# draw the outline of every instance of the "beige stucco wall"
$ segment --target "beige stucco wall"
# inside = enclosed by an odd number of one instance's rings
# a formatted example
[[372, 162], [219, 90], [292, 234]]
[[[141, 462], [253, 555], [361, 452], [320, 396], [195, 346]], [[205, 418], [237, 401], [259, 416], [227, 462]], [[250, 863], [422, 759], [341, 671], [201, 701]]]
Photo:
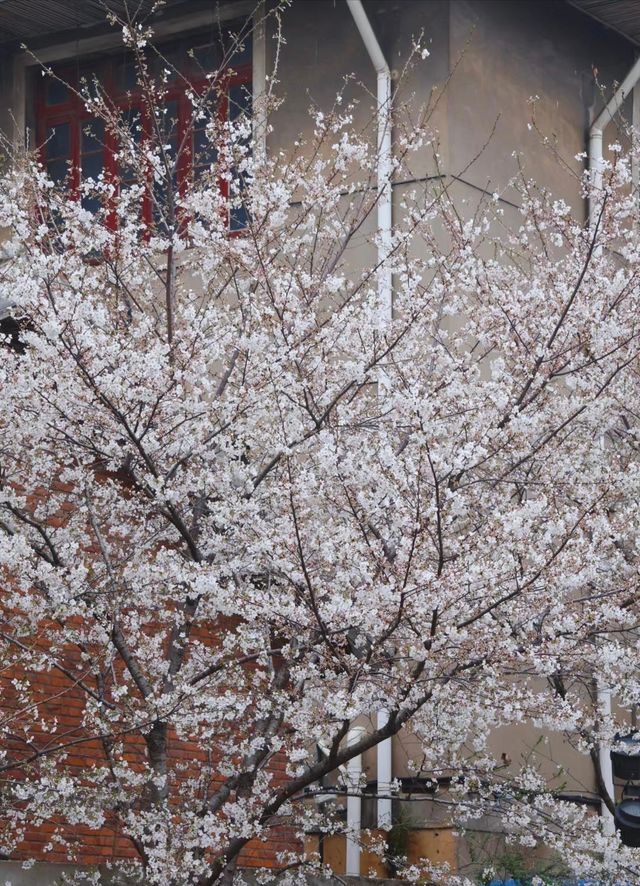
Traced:
[[[621, 80], [634, 59], [631, 45], [568, 5], [548, 0], [365, 0], [365, 7], [396, 79], [402, 73], [414, 36], [422, 34], [431, 56], [396, 83], [396, 106], [409, 102], [414, 109], [428, 100], [434, 89], [438, 93], [451, 70], [456, 67], [431, 120], [438, 137], [442, 168], [447, 174], [463, 178], [471, 200], [479, 188], [513, 197], [506, 187], [519, 168], [514, 152], [519, 154], [526, 174], [568, 200], [579, 213], [582, 209], [577, 181], [558, 160], [553, 149], [578, 176], [585, 164], [574, 157], [585, 149], [588, 124], [603, 103], [593, 79], [594, 67], [605, 90]], [[312, 105], [328, 111], [347, 74], [356, 77], [347, 94], [360, 96], [360, 123], [370, 119], [374, 109], [375, 73], [345, 3], [337, 0], [298, 0], [284, 18], [286, 45], [282, 48], [278, 76], [286, 103], [274, 117], [270, 148], [286, 149], [307, 126], [307, 109]], [[412, 164], [416, 177], [435, 171], [429, 150]], [[530, 128], [533, 96], [536, 96], [536, 128]], [[541, 135], [550, 139], [548, 148], [542, 146]], [[362, 82], [371, 94], [364, 94], [358, 83]], [[630, 103], [624, 109], [630, 115]]]
[[[583, 218], [586, 209], [580, 197], [579, 180], [585, 162], [575, 156], [585, 150], [588, 124], [603, 103], [592, 78], [594, 66], [603, 85], [621, 80], [634, 58], [631, 46], [572, 8], [556, 2], [512, 0], [365, 0], [365, 7], [395, 76], [402, 70], [413, 36], [422, 32], [431, 57], [397, 82], [396, 105], [408, 102], [415, 108], [439, 91], [454, 65], [456, 70], [439, 100], [431, 123], [437, 131], [442, 169], [456, 180], [451, 189], [465, 212], [463, 201], [471, 208], [484, 191], [502, 193], [506, 217], [517, 224], [516, 193], [507, 186], [518, 170], [517, 151], [524, 173], [568, 201]], [[307, 110], [312, 105], [328, 112], [345, 76], [355, 74], [347, 95], [360, 95], [359, 123], [368, 122], [374, 110], [375, 75], [345, 3], [330, 0], [304, 0], [295, 4], [284, 20], [285, 45], [282, 50], [278, 75], [287, 102], [274, 117], [270, 150], [285, 150], [307, 127]], [[592, 760], [574, 750], [571, 738], [526, 726], [496, 731], [490, 743], [494, 753], [512, 760], [512, 769], [528, 758], [568, 793], [594, 797], [596, 788]], [[406, 732], [393, 741], [393, 770], [396, 778], [409, 774], [408, 759], [420, 760], [419, 744]], [[433, 159], [427, 150], [412, 164], [416, 178], [434, 173]], [[424, 820], [441, 820], [439, 807], [426, 800], [419, 805]], [[363, 768], [370, 780], [377, 778], [374, 752], [364, 755]], [[397, 214], [404, 187], [394, 187], [394, 206]], [[532, 127], [532, 97], [536, 95], [536, 127]], [[371, 92], [363, 94], [360, 82]]]
[[[574, 157], [586, 149], [586, 134], [594, 111], [599, 111], [603, 102], [592, 76], [596, 67], [601, 84], [609, 86], [623, 78], [633, 61], [632, 47], [569, 6], [558, 2], [516, 2], [452, 0], [450, 23], [450, 57], [462, 60], [449, 88], [449, 171], [456, 175], [477, 153], [481, 154], [463, 177], [476, 186], [501, 191], [519, 167], [513, 153], [517, 151], [526, 174], [578, 209], [580, 204], [578, 182], [567, 172], [567, 167], [579, 174], [585, 166]], [[539, 131], [532, 127], [532, 108], [529, 99], [535, 96], [535, 122]], [[549, 139], [548, 147], [542, 147], [540, 134]], [[555, 150], [567, 166], [558, 163]]]

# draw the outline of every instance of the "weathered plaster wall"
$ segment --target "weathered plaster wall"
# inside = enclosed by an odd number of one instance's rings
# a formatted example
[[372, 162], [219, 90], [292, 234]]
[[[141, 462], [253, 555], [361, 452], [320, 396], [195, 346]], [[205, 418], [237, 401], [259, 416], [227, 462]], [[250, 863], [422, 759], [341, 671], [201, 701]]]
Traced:
[[[452, 63], [461, 60], [449, 88], [449, 143], [448, 172], [461, 175], [474, 186], [502, 192], [511, 177], [519, 171], [516, 151], [527, 175], [569, 201], [577, 211], [580, 204], [578, 183], [553, 153], [552, 144], [570, 169], [579, 174], [585, 166], [574, 155], [584, 151], [591, 112], [603, 104], [592, 79], [594, 66], [602, 83], [610, 86], [624, 77], [633, 60], [633, 50], [627, 42], [567, 5], [546, 0], [503, 2], [499, 0], [450, 0], [450, 55]], [[539, 96], [535, 104], [537, 130], [530, 128], [532, 109], [529, 98]], [[541, 144], [541, 135], [550, 139], [548, 149]], [[478, 158], [464, 173], [460, 172], [478, 154]]]
[[[536, 0], [365, 0], [365, 7], [394, 74], [398, 115], [406, 101], [414, 111], [431, 97], [438, 99], [431, 122], [438, 135], [441, 170], [463, 214], [472, 211], [485, 192], [502, 194], [506, 223], [518, 224], [517, 195], [508, 183], [519, 170], [571, 203], [578, 214], [586, 217], [579, 181], [585, 162], [575, 156], [585, 150], [588, 124], [603, 102], [594, 84], [593, 67], [597, 68], [600, 82], [610, 86], [624, 76], [634, 57], [629, 43], [563, 3]], [[271, 151], [287, 151], [295, 139], [308, 132], [307, 111], [311, 105], [327, 112], [347, 76], [354, 75], [346, 94], [361, 97], [357, 122], [366, 126], [374, 112], [375, 74], [345, 3], [328, 0], [304, 0], [295, 4], [284, 20], [285, 45], [281, 52], [278, 76], [286, 102], [273, 119], [274, 131], [269, 140]], [[497, 731], [491, 742], [494, 752], [518, 765], [529, 756], [552, 778], [560, 765], [567, 769], [557, 783], [570, 793], [593, 795], [595, 783], [591, 759], [577, 753], [559, 733], [541, 738], [541, 731], [525, 726]], [[406, 733], [394, 740], [394, 775], [408, 775], [408, 759], [420, 760], [419, 743]], [[400, 79], [414, 37], [422, 34], [431, 56]], [[417, 180], [436, 173], [431, 150], [425, 150], [413, 160], [413, 172]], [[439, 820], [438, 806], [427, 800], [418, 805], [425, 819]], [[375, 753], [367, 754], [362, 765], [368, 779], [376, 779]], [[362, 243], [353, 260], [365, 261], [373, 256], [370, 246]], [[394, 205], [397, 217], [402, 196], [409, 186], [394, 186]], [[531, 97], [537, 95], [535, 124], [533, 128]]]

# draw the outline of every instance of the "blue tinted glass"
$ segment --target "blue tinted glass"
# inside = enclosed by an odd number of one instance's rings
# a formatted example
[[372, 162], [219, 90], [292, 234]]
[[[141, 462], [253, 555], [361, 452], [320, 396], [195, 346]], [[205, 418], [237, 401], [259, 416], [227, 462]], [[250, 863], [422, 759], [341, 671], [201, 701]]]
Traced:
[[57, 184], [63, 184], [69, 172], [68, 164], [65, 159], [60, 159], [47, 162], [47, 170], [49, 177]]
[[82, 153], [88, 153], [94, 151], [101, 151], [104, 143], [104, 124], [102, 120], [95, 118], [87, 120], [81, 122], [81, 149]]
[[[52, 232], [56, 229], [61, 232], [64, 228], [64, 220], [59, 210], [55, 209], [50, 212], [49, 219], [49, 226]], [[64, 248], [63, 248], [62, 244], [58, 238], [54, 237], [50, 242], [55, 250], [58, 252], [62, 252]]]
[[249, 115], [251, 114], [252, 99], [250, 91], [247, 86], [231, 86], [228, 95], [229, 106], [228, 115], [230, 120], [235, 120], [244, 114]]
[[166, 198], [166, 184], [164, 180], [159, 181], [154, 181], [153, 189], [154, 203], [154, 212], [158, 214], [159, 217], [164, 215], [164, 202]]
[[86, 179], [90, 178], [94, 179], [98, 178], [103, 169], [103, 160], [101, 152], [83, 156], [81, 163], [82, 179]]
[[135, 89], [137, 85], [137, 71], [133, 58], [128, 58], [118, 62], [116, 70], [116, 82], [119, 90], [125, 92], [130, 91]]
[[[235, 120], [245, 115], [250, 115], [252, 102], [251, 92], [247, 86], [231, 86], [228, 95], [228, 115], [230, 120]], [[230, 210], [230, 217], [229, 222], [231, 231], [237, 231], [246, 228], [249, 221], [248, 209], [243, 205]], [[239, 176], [237, 170], [233, 170], [232, 194], [242, 194], [245, 188], [245, 184], [241, 176]]]
[[69, 98], [69, 93], [66, 85], [55, 78], [50, 78], [47, 83], [46, 94], [46, 104], [49, 106], [61, 104], [67, 102]]
[[[139, 144], [141, 140], [141, 113], [139, 109], [134, 108], [130, 108], [122, 112], [121, 119], [123, 125], [129, 132], [135, 144]], [[129, 182], [138, 180], [138, 173], [132, 166], [124, 166], [122, 170], [122, 175], [124, 180]]]
[[94, 214], [97, 213], [101, 206], [100, 199], [96, 196], [83, 196], [81, 202], [82, 207], [86, 210]]
[[97, 99], [104, 91], [101, 85], [101, 81], [102, 79], [99, 73], [87, 73], [80, 78], [80, 90], [82, 95], [86, 98]]
[[62, 123], [47, 129], [47, 158], [69, 157], [70, 153], [70, 125], [67, 123]]
[[196, 129], [193, 133], [193, 149], [194, 163], [197, 165], [208, 165], [216, 161], [217, 152], [214, 145], [204, 129]]
[[249, 220], [249, 216], [247, 208], [244, 205], [239, 207], [235, 208], [230, 211], [230, 230], [233, 231], [243, 230], [247, 227]]
[[[158, 182], [154, 182], [153, 189], [153, 214], [154, 220], [160, 232], [166, 231], [168, 227], [166, 223], [169, 215], [168, 198], [168, 190], [165, 178]], [[172, 179], [173, 185], [173, 200], [175, 201], [177, 197], [177, 187], [175, 173]]]
[[156, 62], [157, 70], [157, 74], [167, 78], [165, 82], [173, 82], [180, 81], [182, 75], [186, 73], [189, 66], [188, 48], [182, 40], [180, 43], [158, 48], [163, 58], [159, 57]]
[[214, 43], [210, 43], [205, 45], [194, 47], [193, 53], [196, 64], [196, 68], [201, 72], [206, 74], [217, 70], [219, 63], [219, 51]]
[[176, 101], [171, 101], [166, 104], [160, 119], [160, 126], [164, 137], [168, 140], [175, 139], [176, 135], [178, 110]]
[[121, 118], [123, 125], [126, 127], [135, 143], [139, 143], [141, 136], [141, 113], [139, 109], [135, 108], [130, 108], [122, 112]]
[[[230, 66], [233, 67], [249, 64], [252, 58], [252, 45], [251, 34], [249, 34], [242, 39], [236, 47], [231, 57]], [[237, 39], [231, 38], [231, 45], [232, 47]], [[239, 28], [235, 33], [239, 33], [241, 28]]]

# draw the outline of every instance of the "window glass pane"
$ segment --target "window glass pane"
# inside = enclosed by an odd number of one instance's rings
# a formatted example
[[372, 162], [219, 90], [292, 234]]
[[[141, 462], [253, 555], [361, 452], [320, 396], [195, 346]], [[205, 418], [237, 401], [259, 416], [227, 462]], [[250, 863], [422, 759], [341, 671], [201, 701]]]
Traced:
[[133, 57], [129, 57], [119, 60], [116, 64], [115, 77], [116, 85], [117, 92], [130, 92], [136, 89], [137, 85], [137, 69]]
[[104, 80], [97, 74], [81, 77], [79, 84], [79, 91], [84, 100], [96, 100], [102, 95], [104, 95]]
[[177, 185], [178, 113], [177, 101], [168, 101], [165, 107], [163, 115], [159, 122], [163, 146], [167, 153], [167, 159], [170, 165], [170, 177], [164, 170], [161, 182], [154, 181], [153, 190], [153, 218], [159, 233], [164, 233], [168, 228], [169, 211], [168, 202], [169, 195], [168, 180], [170, 181], [174, 204], [177, 197]]
[[[250, 89], [245, 85], [234, 85], [229, 88], [228, 95], [228, 116], [230, 120], [237, 120], [245, 115], [249, 116], [251, 112], [252, 99]], [[248, 209], [243, 205], [234, 207], [230, 210], [229, 225], [231, 231], [238, 231], [247, 227], [249, 220]], [[236, 169], [232, 170], [231, 197], [236, 196], [242, 199], [245, 185], [240, 174]]]
[[188, 48], [184, 41], [158, 47], [160, 55], [157, 60], [157, 74], [165, 78], [167, 83], [176, 83], [181, 81], [181, 75], [185, 75], [188, 71], [190, 61], [188, 53]]
[[128, 108], [122, 112], [121, 119], [123, 124], [126, 128], [136, 144], [140, 142], [142, 130], [141, 129], [141, 111], [137, 108]]
[[83, 208], [93, 214], [97, 213], [101, 206], [101, 202], [99, 198], [93, 195], [89, 196], [86, 195], [82, 197], [81, 204]]
[[67, 160], [62, 159], [47, 162], [47, 171], [50, 178], [57, 184], [63, 184], [68, 174], [69, 168]]
[[163, 180], [159, 181], [154, 181], [153, 190], [153, 200], [154, 204], [153, 208], [154, 212], [154, 219], [157, 223], [166, 218], [166, 212], [165, 203], [167, 196], [166, 182]]
[[[137, 108], [129, 108], [122, 112], [121, 119], [122, 124], [129, 133], [135, 145], [140, 145], [142, 136], [141, 119], [141, 111]], [[122, 171], [122, 175], [123, 183], [130, 184], [137, 181], [138, 177], [138, 173], [133, 166], [128, 164], [123, 166]]]
[[198, 159], [204, 155], [204, 153], [208, 151], [210, 142], [204, 127], [203, 129], [194, 129], [193, 136], [193, 150], [194, 158]]
[[93, 179], [97, 179], [103, 170], [103, 162], [102, 153], [94, 153], [82, 157], [81, 163], [82, 177], [84, 179], [92, 178]]
[[87, 153], [93, 151], [102, 151], [104, 142], [104, 124], [102, 120], [93, 118], [81, 122], [81, 149], [82, 153]]
[[202, 75], [216, 71], [220, 62], [220, 53], [218, 48], [213, 42], [202, 45], [193, 47], [193, 53], [194, 65], [196, 72]]
[[231, 231], [237, 231], [245, 229], [249, 222], [249, 216], [247, 208], [244, 205], [231, 210], [230, 215], [230, 224], [229, 226]]
[[175, 149], [177, 138], [177, 122], [178, 110], [176, 101], [169, 101], [165, 106], [158, 122], [159, 128], [166, 143], [171, 145]]
[[[171, 216], [170, 208], [168, 204], [168, 194], [167, 181], [164, 179], [159, 182], [155, 181], [153, 187], [153, 217], [155, 226], [160, 234], [165, 234], [169, 229], [169, 219]], [[172, 179], [172, 185], [173, 197], [174, 203], [177, 196], [175, 174]], [[174, 204], [173, 210], [174, 222], [175, 223], [176, 209]]]
[[248, 87], [244, 85], [238, 85], [229, 87], [228, 100], [228, 115], [230, 120], [234, 120], [244, 115], [251, 115], [252, 96]]
[[[166, 153], [166, 160], [170, 168], [170, 179], [172, 183], [173, 200], [177, 197], [177, 165], [178, 137], [177, 122], [178, 109], [176, 101], [170, 101], [166, 104], [161, 124], [161, 129], [163, 141], [163, 148]], [[154, 184], [154, 214], [157, 222], [167, 217], [166, 202], [168, 198], [168, 190], [166, 186], [166, 181]], [[163, 176], [167, 178], [167, 173], [163, 171]]]
[[66, 85], [55, 78], [49, 78], [47, 82], [46, 91], [46, 105], [51, 106], [66, 103], [69, 99], [69, 93]]
[[70, 123], [60, 123], [53, 127], [49, 127], [46, 134], [47, 142], [46, 149], [47, 157], [50, 158], [70, 157]]
[[[80, 145], [81, 155], [80, 159], [81, 173], [81, 178], [84, 182], [89, 179], [97, 180], [102, 172], [104, 167], [103, 161], [104, 153], [104, 122], [97, 118], [90, 118], [80, 121]], [[83, 195], [81, 201], [84, 208], [93, 213], [97, 212], [102, 202], [98, 195]]]
[[197, 121], [193, 134], [193, 142], [192, 146], [194, 167], [201, 167], [208, 166], [216, 161], [217, 153], [215, 146], [208, 135], [205, 128], [208, 122], [207, 120]]
[[[235, 52], [231, 55], [230, 64], [231, 67], [237, 67], [251, 63], [252, 55], [252, 47], [251, 34], [248, 34], [235, 49]], [[234, 38], [230, 38], [230, 45], [233, 46], [235, 42]], [[241, 31], [240, 26], [234, 33], [239, 34]]]
[[[164, 233], [169, 229], [168, 221], [171, 215], [170, 208], [168, 204], [169, 194], [169, 190], [167, 186], [167, 180], [165, 176], [159, 181], [154, 181], [153, 188], [153, 215], [154, 221], [160, 233]], [[176, 210], [175, 203], [177, 197], [177, 183], [175, 169], [171, 179], [172, 186], [173, 214], [175, 219]]]

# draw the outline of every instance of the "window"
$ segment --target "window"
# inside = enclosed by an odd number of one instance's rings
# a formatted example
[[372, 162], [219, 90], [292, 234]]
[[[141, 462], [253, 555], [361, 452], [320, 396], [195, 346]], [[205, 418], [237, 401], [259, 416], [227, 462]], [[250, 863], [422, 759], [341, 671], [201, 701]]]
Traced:
[[[175, 163], [174, 184], [179, 192], [193, 175], [197, 180], [215, 159], [215, 152], [206, 135], [207, 120], [214, 115], [233, 120], [241, 114], [251, 114], [251, 84], [252, 74], [250, 37], [231, 57], [224, 93], [220, 99], [212, 99], [208, 117], [194, 120], [191, 103], [186, 94], [187, 87], [205, 94], [209, 83], [206, 72], [219, 68], [230, 32], [198, 46], [198, 37], [184, 38], [159, 47], [158, 57], [150, 56], [149, 63], [151, 72], [156, 74], [168, 68], [172, 71], [160, 120], [153, 120], [140, 95], [136, 81], [136, 68], [132, 57], [122, 53], [84, 63], [62, 65], [53, 69], [53, 75], [41, 78], [36, 95], [37, 137], [42, 159], [51, 178], [78, 196], [81, 180], [96, 179], [102, 174], [115, 179], [119, 173], [122, 187], [133, 184], [136, 179], [133, 169], [117, 168], [116, 157], [119, 148], [114, 135], [102, 121], [88, 113], [77, 91], [84, 83], [89, 85], [97, 79], [136, 141], [161, 138], [169, 159]], [[147, 182], [141, 208], [142, 219], [148, 226], [164, 227], [162, 187]], [[230, 213], [229, 226], [231, 232], [246, 228], [247, 216], [245, 208], [236, 208]], [[100, 207], [98, 196], [83, 196], [83, 206], [93, 213]], [[221, 191], [227, 195], [228, 182], [221, 182]]]

